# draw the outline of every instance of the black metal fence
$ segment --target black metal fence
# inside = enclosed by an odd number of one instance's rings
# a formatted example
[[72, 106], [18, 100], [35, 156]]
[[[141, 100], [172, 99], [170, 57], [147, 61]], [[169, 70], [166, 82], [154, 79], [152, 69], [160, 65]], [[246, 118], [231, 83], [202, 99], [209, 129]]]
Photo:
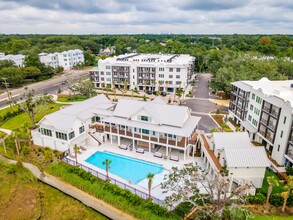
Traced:
[[[126, 189], [144, 199], [148, 199], [149, 196], [148, 193], [146, 193], [127, 184], [115, 179], [111, 177], [109, 177], [110, 183], [114, 184], [118, 186], [123, 189]], [[86, 171], [91, 173], [93, 175], [103, 180], [107, 180], [107, 176], [93, 169], [82, 164], [78, 163], [73, 159], [69, 159], [68, 157], [64, 157], [63, 160], [65, 162], [69, 164], [74, 166], [78, 166]], [[163, 205], [163, 200], [160, 199], [153, 196], [151, 196], [152, 201], [160, 205]]]

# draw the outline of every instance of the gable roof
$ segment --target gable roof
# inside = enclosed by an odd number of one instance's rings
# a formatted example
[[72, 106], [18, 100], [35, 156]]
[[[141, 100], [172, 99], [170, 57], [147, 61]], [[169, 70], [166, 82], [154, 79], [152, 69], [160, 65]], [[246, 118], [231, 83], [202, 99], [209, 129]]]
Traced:
[[237, 148], [233, 148], [229, 147], [224, 149], [225, 151], [226, 159], [227, 163], [227, 167], [268, 167], [269, 163], [266, 152], [264, 147], [255, 147], [249, 146], [247, 147]]
[[247, 132], [214, 132], [213, 135], [213, 141], [215, 145], [215, 149], [221, 149], [229, 147], [236, 147], [238, 148], [243, 147], [252, 146], [251, 142], [250, 141], [249, 136]]

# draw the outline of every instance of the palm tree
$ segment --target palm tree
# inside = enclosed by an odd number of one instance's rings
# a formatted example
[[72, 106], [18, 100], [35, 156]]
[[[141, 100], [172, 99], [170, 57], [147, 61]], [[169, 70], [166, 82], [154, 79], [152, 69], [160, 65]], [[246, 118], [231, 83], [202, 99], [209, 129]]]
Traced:
[[124, 96], [127, 91], [128, 80], [125, 80], [124, 84], [123, 85], [122, 89], [123, 99], [124, 97]]
[[104, 165], [106, 165], [106, 172], [107, 180], [109, 180], [109, 169], [111, 168], [110, 165], [110, 164], [112, 161], [108, 159], [107, 159], [101, 163]]
[[133, 100], [134, 90], [135, 89], [131, 89], [131, 96]]
[[105, 84], [103, 81], [101, 84], [102, 90], [103, 95], [104, 94], [104, 90]]
[[285, 210], [286, 204], [287, 204], [287, 200], [290, 194], [292, 189], [293, 189], [293, 176], [288, 176], [288, 181], [286, 185], [285, 184], [284, 188], [286, 191], [281, 193], [282, 197], [284, 198], [284, 202], [282, 208], [282, 212], [286, 211]]
[[166, 92], [168, 92], [168, 83], [169, 83], [166, 79], [165, 84], [166, 88]]
[[155, 85], [155, 81], [153, 80], [151, 81], [152, 87], [152, 95], [154, 93]]
[[29, 146], [32, 147], [32, 141], [31, 132], [29, 128], [29, 124], [27, 123], [26, 122], [23, 126], [26, 131], [26, 133], [28, 138]]
[[267, 178], [267, 182], [269, 186], [268, 189], [267, 194], [266, 205], [270, 204], [269, 203], [269, 199], [272, 192], [274, 186], [279, 186], [279, 180], [274, 176], [268, 176]]
[[149, 196], [149, 200], [151, 197], [151, 191], [154, 175], [155, 174], [150, 173], [149, 172], [147, 176], [148, 182], [148, 186]]
[[77, 159], [77, 154], [80, 153], [80, 149], [77, 145], [76, 143], [73, 148], [75, 156], [76, 166], [78, 162]]

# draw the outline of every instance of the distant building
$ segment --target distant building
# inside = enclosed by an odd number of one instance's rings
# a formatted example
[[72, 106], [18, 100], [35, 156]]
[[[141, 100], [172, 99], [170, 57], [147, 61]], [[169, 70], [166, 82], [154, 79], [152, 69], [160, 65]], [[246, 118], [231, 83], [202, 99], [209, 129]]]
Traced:
[[265, 146], [272, 159], [276, 161], [280, 165], [293, 166], [293, 80], [279, 81], [271, 81], [266, 78], [263, 78], [258, 81], [238, 81], [232, 83], [232, 88], [229, 109], [230, 116], [232, 117], [235, 122], [240, 124], [244, 130], [249, 132], [251, 140], [261, 143]]
[[147, 54], [131, 53], [105, 59], [104, 60], [100, 59], [98, 64], [98, 68], [94, 68], [90, 72], [93, 77], [94, 74], [94, 83], [97, 88], [100, 88], [103, 84], [112, 86], [113, 84], [117, 87], [122, 84], [126, 83], [130, 89], [134, 89], [136, 87], [140, 90], [162, 91], [173, 92], [177, 87], [185, 88], [190, 82], [194, 73], [194, 64], [195, 58], [189, 55], [175, 54]]
[[110, 56], [111, 54], [115, 54], [116, 52], [116, 47], [115, 46], [111, 46], [111, 47], [105, 49], [101, 49], [99, 55], [100, 56]]
[[12, 54], [5, 55], [5, 53], [0, 53], [0, 60], [8, 60], [14, 62], [15, 65], [19, 67], [23, 67], [24, 65], [24, 60], [25, 56], [20, 54], [16, 55], [10, 55]]
[[76, 49], [74, 50], [70, 50], [59, 53], [41, 53], [39, 54], [40, 60], [43, 63], [48, 66], [55, 68], [59, 66], [61, 66], [66, 70], [70, 69], [78, 64], [83, 63], [84, 61], [84, 56], [83, 51], [79, 50], [80, 49]]

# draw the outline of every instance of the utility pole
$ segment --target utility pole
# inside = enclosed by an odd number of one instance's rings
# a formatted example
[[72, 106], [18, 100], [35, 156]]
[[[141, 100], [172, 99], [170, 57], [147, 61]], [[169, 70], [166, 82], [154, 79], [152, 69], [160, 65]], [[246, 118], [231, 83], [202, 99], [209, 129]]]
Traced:
[[10, 107], [11, 112], [12, 110], [12, 101], [10, 97], [8, 87], [9, 87], [9, 83], [7, 82], [7, 78], [3, 78], [1, 79], [5, 81], [3, 83], [6, 89], [8, 100]]

